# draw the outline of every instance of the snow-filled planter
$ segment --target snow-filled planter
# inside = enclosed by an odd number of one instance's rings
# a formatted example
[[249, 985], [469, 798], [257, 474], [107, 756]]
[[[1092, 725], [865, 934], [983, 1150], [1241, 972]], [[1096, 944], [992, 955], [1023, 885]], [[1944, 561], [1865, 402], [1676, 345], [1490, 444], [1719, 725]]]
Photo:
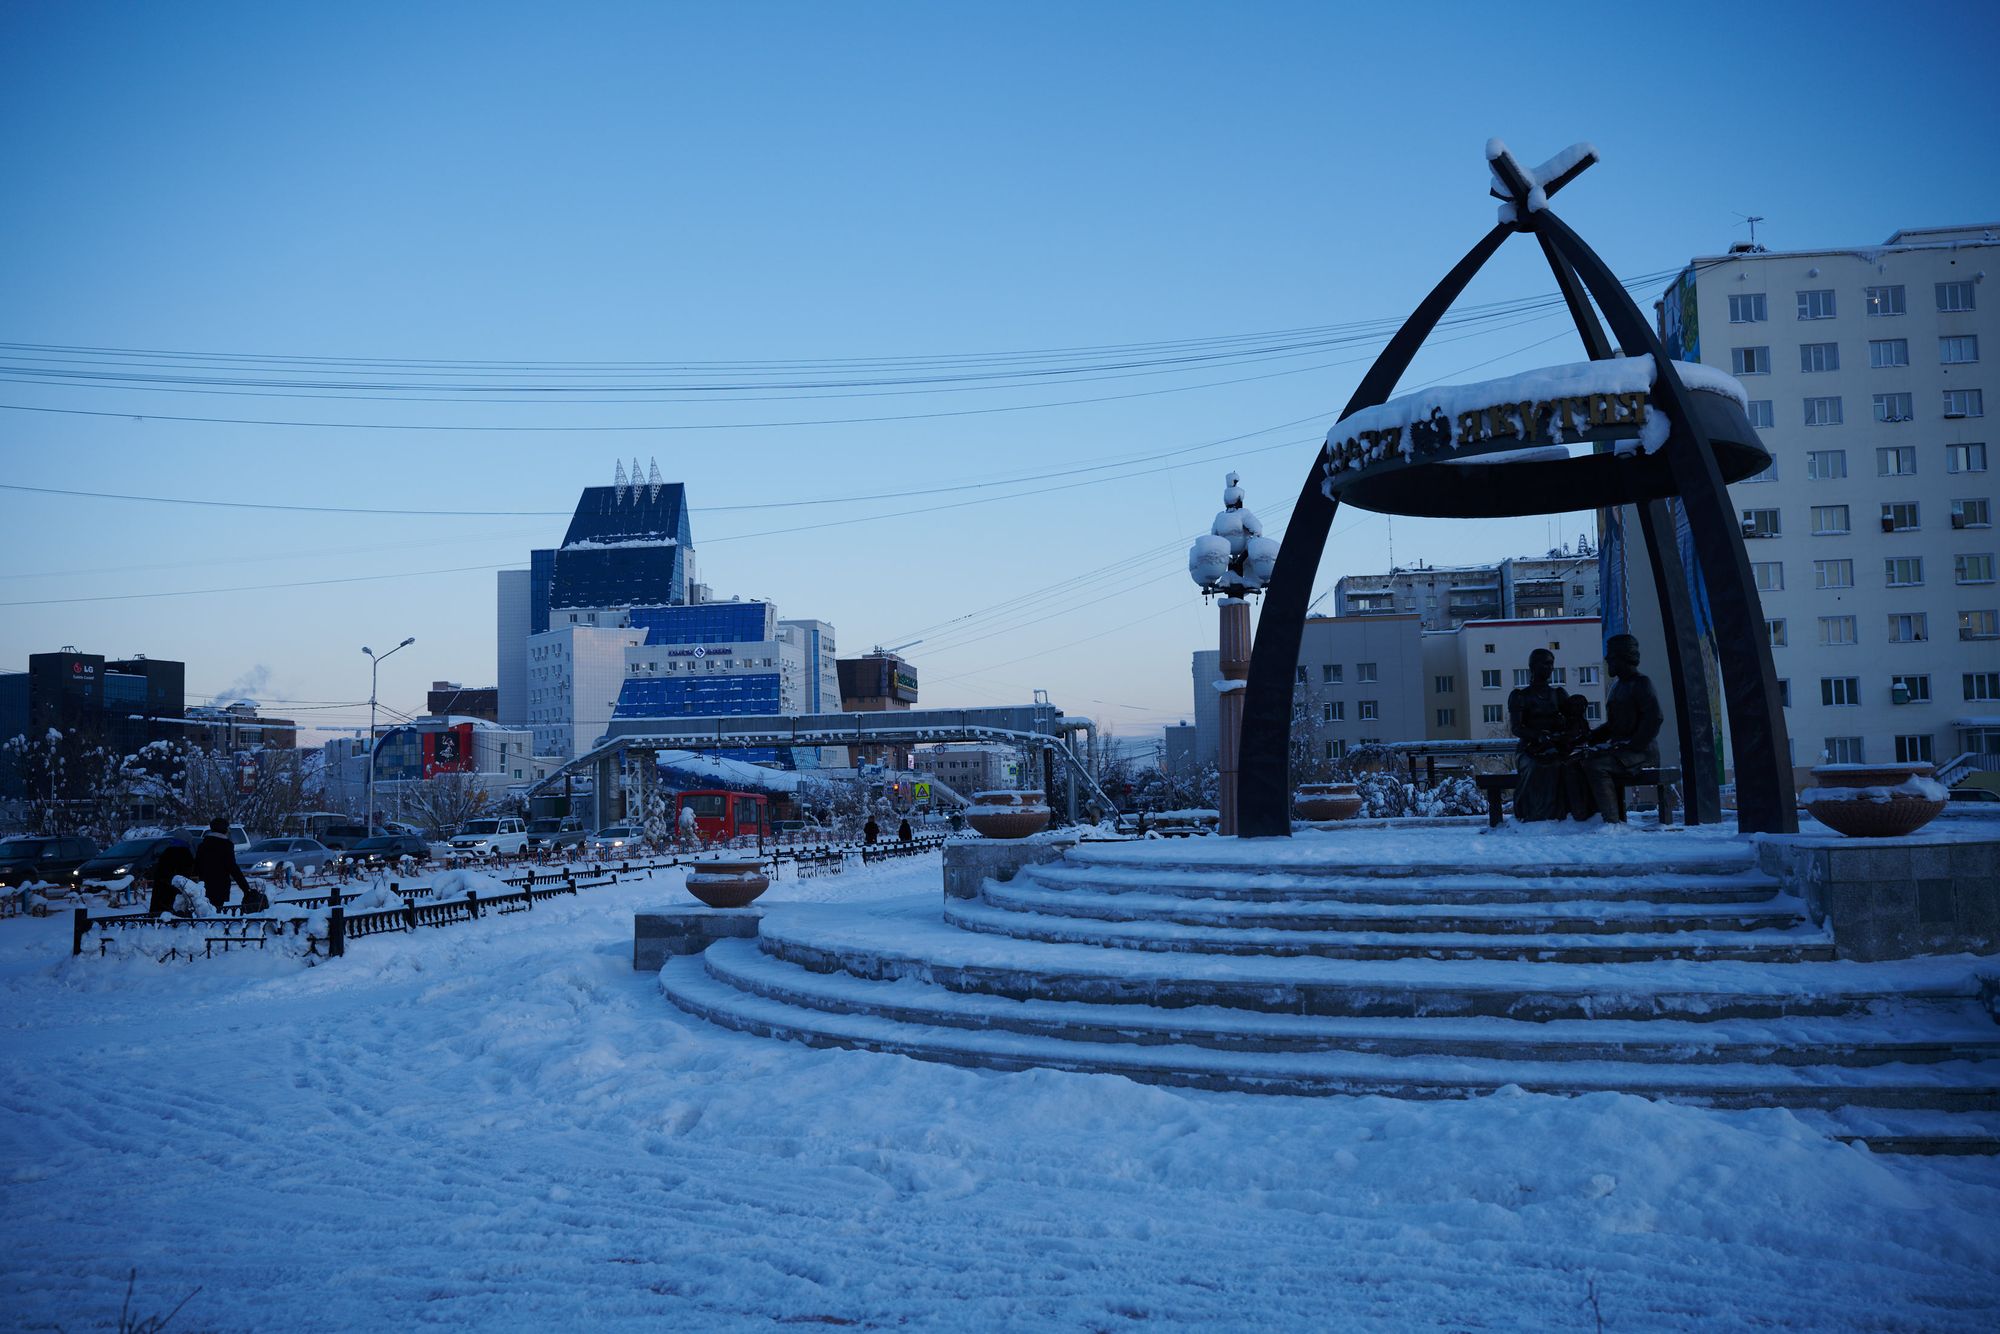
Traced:
[[1359, 813], [1363, 805], [1363, 799], [1355, 782], [1302, 783], [1297, 787], [1295, 807], [1300, 817], [1309, 821], [1320, 821], [1349, 819]]
[[1819, 822], [1850, 837], [1892, 837], [1906, 835], [1924, 826], [1944, 809], [1949, 795], [1945, 787], [1932, 778], [1933, 766], [1928, 763], [1824, 764], [1811, 769], [1815, 785], [1800, 793], [1799, 800]]
[[721, 909], [745, 907], [769, 888], [770, 879], [763, 869], [761, 859], [746, 858], [696, 862], [686, 877], [686, 887], [691, 894], [709, 907]]
[[1039, 832], [1049, 824], [1051, 813], [1041, 792], [1033, 789], [1000, 789], [974, 793], [972, 806], [965, 811], [966, 822], [983, 837], [999, 839], [1023, 838]]

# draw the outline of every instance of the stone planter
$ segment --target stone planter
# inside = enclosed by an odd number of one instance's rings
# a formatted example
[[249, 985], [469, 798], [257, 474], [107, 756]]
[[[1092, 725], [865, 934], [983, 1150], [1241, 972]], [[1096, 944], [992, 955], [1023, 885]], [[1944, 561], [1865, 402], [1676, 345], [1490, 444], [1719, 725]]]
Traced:
[[692, 895], [711, 908], [726, 909], [741, 908], [752, 902], [768, 888], [771, 879], [763, 872], [761, 860], [754, 859], [705, 861], [696, 864], [687, 875], [686, 887]]
[[999, 839], [1023, 838], [1039, 832], [1049, 824], [1051, 813], [1041, 793], [1034, 790], [991, 790], [973, 794], [973, 805], [965, 810], [966, 822], [983, 837]]
[[1363, 803], [1356, 784], [1349, 782], [1299, 784], [1296, 795], [1296, 809], [1301, 818], [1310, 821], [1342, 820], [1351, 818], [1361, 810]]
[[1817, 820], [1841, 834], [1853, 837], [1894, 837], [1906, 835], [1924, 826], [1945, 808], [1948, 795], [1945, 788], [1931, 778], [1931, 763], [1906, 763], [1822, 765], [1812, 769], [1814, 785], [1800, 794], [1800, 802]]

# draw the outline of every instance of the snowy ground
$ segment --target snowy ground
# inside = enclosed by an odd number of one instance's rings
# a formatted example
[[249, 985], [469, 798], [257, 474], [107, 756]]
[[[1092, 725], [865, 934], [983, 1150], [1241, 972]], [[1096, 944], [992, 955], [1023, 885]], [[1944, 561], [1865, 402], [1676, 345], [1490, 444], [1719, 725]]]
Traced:
[[[1446, 1104], [1271, 1098], [1164, 1090], [1103, 1076], [978, 1073], [867, 1053], [819, 1051], [719, 1031], [679, 1014], [629, 964], [633, 909], [682, 898], [677, 871], [649, 884], [594, 891], [479, 924], [357, 941], [346, 961], [316, 968], [246, 954], [192, 965], [69, 958], [65, 919], [0, 921], [5, 1120], [0, 1127], [0, 1322], [11, 1328], [110, 1328], [134, 1266], [137, 1312], [160, 1313], [200, 1286], [170, 1329], [547, 1328], [747, 1329], [781, 1325], [978, 1329], [1290, 1328], [1609, 1329], [1991, 1330], [2000, 1324], [2000, 1162], [1878, 1157], [1819, 1138], [1787, 1113], [1713, 1113], [1604, 1094], [1574, 1101], [1522, 1095]], [[874, 899], [937, 887], [937, 854], [773, 888], [773, 898]]]

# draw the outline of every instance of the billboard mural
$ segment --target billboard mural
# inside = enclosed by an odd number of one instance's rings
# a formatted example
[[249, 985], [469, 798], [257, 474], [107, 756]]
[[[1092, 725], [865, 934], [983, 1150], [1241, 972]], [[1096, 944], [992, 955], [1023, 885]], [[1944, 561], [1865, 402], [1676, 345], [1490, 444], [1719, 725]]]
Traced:
[[1696, 296], [1696, 270], [1691, 267], [1682, 272], [1664, 294], [1661, 305], [1661, 339], [1670, 358], [1691, 363], [1700, 361], [1699, 323]]
[[469, 723], [461, 723], [437, 732], [423, 733], [423, 776], [427, 779], [442, 773], [471, 772], [475, 770], [474, 727]]

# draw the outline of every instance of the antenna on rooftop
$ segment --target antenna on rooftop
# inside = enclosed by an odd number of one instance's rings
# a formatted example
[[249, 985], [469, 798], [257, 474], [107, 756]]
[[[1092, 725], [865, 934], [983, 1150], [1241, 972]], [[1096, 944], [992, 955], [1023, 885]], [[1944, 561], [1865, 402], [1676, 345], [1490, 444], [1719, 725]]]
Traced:
[[1745, 215], [1740, 213], [1736, 215], [1748, 225], [1749, 231], [1749, 244], [1753, 250], [1757, 248], [1755, 232], [1756, 225], [1767, 220], [1764, 215]]

